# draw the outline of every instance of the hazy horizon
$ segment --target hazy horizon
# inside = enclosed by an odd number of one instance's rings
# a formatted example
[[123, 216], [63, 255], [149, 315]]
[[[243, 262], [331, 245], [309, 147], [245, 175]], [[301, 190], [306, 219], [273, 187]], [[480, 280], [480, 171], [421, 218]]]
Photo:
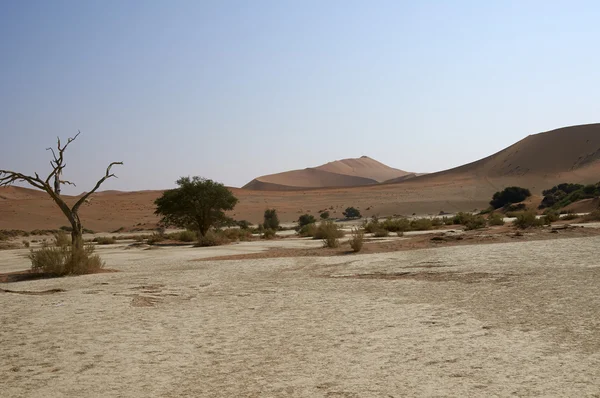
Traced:
[[65, 193], [79, 193], [90, 189], [112, 160], [126, 162], [114, 170], [120, 179], [106, 181], [102, 190], [135, 190], [171, 188], [179, 176], [198, 175], [238, 187], [261, 175], [317, 166], [335, 160], [368, 156], [393, 168], [422, 173], [445, 170], [486, 157], [530, 135], [567, 126], [599, 122], [596, 108], [600, 95], [594, 88], [600, 81], [600, 55], [593, 49], [600, 38], [600, 6], [594, 2], [504, 2], [497, 4], [461, 1], [450, 4], [435, 4], [383, 1], [374, 6], [358, 2], [255, 2], [135, 1], [125, 2], [25, 1], [0, 4], [0, 127], [0, 167], [30, 174], [48, 172], [50, 155], [45, 148], [55, 145], [57, 135], [64, 140], [81, 130], [81, 135], [68, 150], [65, 178], [77, 182], [77, 188], [65, 187]]

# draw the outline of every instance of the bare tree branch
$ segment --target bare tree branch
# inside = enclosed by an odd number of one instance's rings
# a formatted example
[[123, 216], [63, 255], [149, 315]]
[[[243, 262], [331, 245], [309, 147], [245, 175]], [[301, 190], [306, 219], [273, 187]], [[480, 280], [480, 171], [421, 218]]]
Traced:
[[24, 181], [35, 187], [39, 189], [46, 190], [46, 185], [44, 181], [40, 179], [36, 172], [36, 177], [26, 175], [8, 170], [0, 170], [0, 186], [8, 186], [16, 182], [20, 181]]
[[87, 199], [91, 195], [96, 192], [99, 187], [108, 179], [113, 177], [117, 178], [115, 174], [111, 174], [110, 169], [115, 165], [123, 165], [123, 162], [112, 162], [107, 168], [105, 176], [100, 179], [92, 190], [88, 192], [80, 198], [72, 208], [72, 213], [77, 213], [79, 208]]

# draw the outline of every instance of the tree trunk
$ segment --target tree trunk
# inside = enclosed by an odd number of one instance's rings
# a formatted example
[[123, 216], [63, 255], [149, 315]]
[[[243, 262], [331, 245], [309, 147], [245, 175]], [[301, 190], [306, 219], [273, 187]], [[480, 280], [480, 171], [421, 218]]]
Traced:
[[82, 250], [84, 245], [83, 236], [83, 231], [81, 223], [77, 214], [73, 214], [71, 223], [72, 229], [71, 235], [72, 239], [72, 248], [75, 250]]

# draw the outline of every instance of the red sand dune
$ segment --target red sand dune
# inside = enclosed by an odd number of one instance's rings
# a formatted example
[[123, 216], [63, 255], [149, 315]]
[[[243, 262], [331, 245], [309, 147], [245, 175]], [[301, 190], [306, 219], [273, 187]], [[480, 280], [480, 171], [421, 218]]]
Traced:
[[[230, 216], [255, 222], [261, 219], [265, 208], [277, 208], [282, 221], [295, 221], [300, 214], [307, 212], [314, 214], [327, 208], [334, 217], [341, 217], [344, 209], [349, 206], [359, 207], [364, 216], [402, 214], [436, 214], [440, 211], [454, 212], [486, 208], [493, 193], [507, 186], [514, 185], [528, 188], [537, 196], [541, 191], [563, 182], [584, 183], [597, 183], [600, 179], [600, 124], [569, 127], [529, 136], [504, 150], [481, 160], [459, 167], [398, 182], [363, 186], [297, 190], [255, 190], [231, 188], [240, 201]], [[103, 193], [93, 197], [91, 202], [83, 207], [81, 215], [85, 227], [101, 231], [112, 231], [121, 227], [132, 228], [150, 227], [156, 222], [153, 201], [162, 191], [140, 191], [134, 192]], [[54, 203], [41, 192], [17, 187], [0, 188], [0, 229], [50, 229], [65, 225], [66, 220]], [[357, 172], [352, 178], [366, 178]]]
[[343, 187], [373, 185], [394, 178], [409, 176], [415, 174], [392, 168], [366, 156], [356, 159], [344, 159], [331, 162], [317, 167], [285, 172], [258, 177], [245, 185], [243, 189], [262, 190], [296, 190], [306, 188]]

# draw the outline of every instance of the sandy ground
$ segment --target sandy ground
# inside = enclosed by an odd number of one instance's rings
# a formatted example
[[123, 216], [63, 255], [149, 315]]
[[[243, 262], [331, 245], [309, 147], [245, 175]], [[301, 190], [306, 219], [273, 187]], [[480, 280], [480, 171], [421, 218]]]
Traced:
[[[122, 272], [4, 284], [0, 287], [16, 290], [65, 289], [63, 293], [41, 296], [0, 293], [0, 375], [3, 397], [183, 397], [301, 397], [522, 396], [600, 396], [600, 338], [599, 327], [600, 237], [543, 241], [455, 247], [339, 257], [295, 258], [231, 261], [189, 261], [218, 254], [264, 249], [264, 241], [209, 249], [165, 248], [154, 250], [128, 249], [117, 246], [99, 248], [109, 267]], [[0, 252], [0, 272], [23, 268], [27, 263], [23, 250]], [[269, 244], [294, 244], [286, 239]]]

